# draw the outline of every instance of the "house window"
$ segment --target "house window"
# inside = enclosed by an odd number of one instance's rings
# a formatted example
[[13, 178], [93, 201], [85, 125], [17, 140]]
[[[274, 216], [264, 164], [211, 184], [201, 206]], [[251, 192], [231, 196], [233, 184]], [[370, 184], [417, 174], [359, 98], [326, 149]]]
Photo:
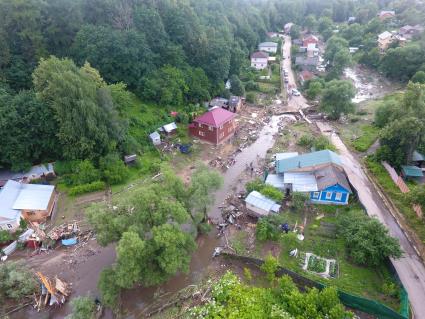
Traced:
[[208, 126], [208, 129], [211, 131], [213, 131], [213, 127], [212, 126]]
[[340, 200], [342, 199], [342, 193], [338, 192], [337, 192], [335, 196], [335, 200], [341, 201]]
[[198, 135], [199, 133], [199, 136], [205, 136], [205, 133], [203, 131], [199, 131]]
[[326, 192], [325, 198], [327, 199], [325, 200], [330, 200], [332, 197], [332, 192]]
[[223, 129], [223, 125], [222, 125], [218, 128]]
[[320, 192], [314, 192], [313, 194], [313, 198], [318, 199], [320, 194]]
[[202, 124], [200, 123], [198, 124], [200, 128], [202, 128]]
[[11, 229], [14, 227], [10, 224], [7, 224], [7, 226], [10, 230]]

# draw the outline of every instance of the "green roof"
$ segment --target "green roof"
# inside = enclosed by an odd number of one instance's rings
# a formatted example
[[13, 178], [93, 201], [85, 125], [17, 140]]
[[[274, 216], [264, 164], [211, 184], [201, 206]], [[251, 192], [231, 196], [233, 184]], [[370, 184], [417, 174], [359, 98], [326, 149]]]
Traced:
[[409, 177], [423, 177], [423, 173], [422, 171], [419, 167], [413, 166], [402, 166], [402, 171], [404, 175], [404, 176]]
[[412, 155], [412, 160], [415, 161], [425, 161], [425, 156], [417, 151], [414, 151]]
[[335, 164], [341, 166], [343, 166], [339, 155], [329, 150], [323, 150], [321, 151], [313, 152], [276, 161], [276, 167], [277, 173], [282, 173], [290, 171], [295, 171], [302, 168], [312, 167], [325, 164]]

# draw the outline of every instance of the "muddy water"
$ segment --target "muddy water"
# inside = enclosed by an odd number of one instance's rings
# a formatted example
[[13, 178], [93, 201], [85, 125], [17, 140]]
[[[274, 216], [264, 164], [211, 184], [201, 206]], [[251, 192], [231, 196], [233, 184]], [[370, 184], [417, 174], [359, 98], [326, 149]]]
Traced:
[[359, 103], [367, 100], [371, 98], [373, 94], [374, 89], [376, 89], [376, 88], [373, 84], [369, 83], [365, 83], [358, 75], [355, 69], [349, 68], [345, 68], [344, 73], [345, 77], [352, 80], [355, 88], [356, 90], [356, 94], [354, 98], [352, 100], [353, 103]]

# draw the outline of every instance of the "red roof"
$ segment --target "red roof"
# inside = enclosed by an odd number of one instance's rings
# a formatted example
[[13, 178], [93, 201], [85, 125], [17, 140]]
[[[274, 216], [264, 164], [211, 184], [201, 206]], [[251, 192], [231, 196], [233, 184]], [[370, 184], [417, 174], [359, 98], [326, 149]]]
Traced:
[[194, 121], [195, 122], [215, 127], [218, 127], [235, 117], [235, 113], [233, 113], [222, 108], [216, 108], [212, 110], [211, 110], [196, 118]]

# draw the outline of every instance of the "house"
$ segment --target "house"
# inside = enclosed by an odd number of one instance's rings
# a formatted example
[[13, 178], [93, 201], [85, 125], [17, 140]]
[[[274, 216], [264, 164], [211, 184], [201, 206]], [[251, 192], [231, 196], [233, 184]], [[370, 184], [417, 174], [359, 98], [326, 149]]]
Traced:
[[407, 180], [408, 179], [419, 179], [425, 176], [421, 168], [416, 166], [410, 165], [405, 165], [401, 167], [402, 176]]
[[418, 25], [413, 26], [407, 25], [400, 28], [398, 33], [403, 37], [409, 40], [416, 36], [420, 34], [424, 31], [424, 28], [422, 26]]
[[56, 201], [55, 187], [50, 185], [24, 184], [9, 179], [0, 193], [0, 228], [6, 230], [12, 231], [16, 230], [19, 226], [20, 219], [22, 218], [28, 221], [37, 222], [43, 222], [52, 214]]
[[319, 49], [315, 43], [309, 43], [307, 46], [306, 53], [307, 51], [307, 57], [311, 58], [319, 55]]
[[294, 24], [295, 23], [290, 22], [288, 24], [287, 22], [284, 26], [284, 33], [288, 34], [290, 33], [292, 28]]
[[227, 99], [220, 97], [216, 97], [211, 100], [208, 105], [209, 108], [213, 108], [218, 107], [227, 109], [229, 101]]
[[352, 54], [356, 53], [359, 49], [358, 47], [349, 47], [349, 51], [351, 55]]
[[356, 22], [356, 17], [352, 16], [348, 18], [347, 21], [348, 24], [351, 24]]
[[253, 192], [249, 193], [245, 200], [246, 206], [249, 214], [255, 217], [262, 217], [267, 216], [272, 213], [279, 213], [281, 206], [274, 201], [266, 197], [260, 193], [256, 191], [251, 191]]
[[268, 38], [272, 38], [279, 37], [279, 34], [276, 32], [267, 32], [266, 34]]
[[304, 47], [308, 47], [309, 44], [313, 44], [318, 45], [319, 41], [319, 39], [315, 36], [310, 34], [310, 35], [307, 36], [303, 38], [303, 42], [302, 46]]
[[161, 138], [160, 134], [156, 131], [150, 134], [149, 135], [150, 140], [152, 141], [153, 145], [160, 145], [161, 143]]
[[233, 136], [235, 131], [235, 123], [234, 119], [236, 115], [232, 112], [226, 110], [222, 108], [215, 108], [196, 118], [189, 126], [189, 132], [192, 136], [214, 144], [220, 144], [224, 142]]
[[310, 58], [308, 57], [301, 56], [297, 56], [295, 61], [295, 65], [299, 65], [302, 71], [303, 70], [308, 70], [312, 72], [316, 70], [317, 65], [319, 64], [319, 58], [318, 56]]
[[282, 159], [276, 160], [276, 174], [269, 174], [264, 182], [284, 191], [288, 195], [292, 192], [300, 192], [307, 193], [311, 202], [322, 204], [338, 204], [343, 205], [347, 204], [351, 190], [343, 169], [341, 160], [337, 154], [328, 150], [293, 156], [288, 156]]
[[228, 110], [235, 113], [242, 108], [243, 104], [242, 98], [238, 96], [231, 96], [228, 102]]
[[304, 70], [300, 72], [298, 77], [301, 85], [304, 85], [305, 82], [310, 80], [314, 78], [315, 76], [314, 74], [307, 70]]
[[377, 16], [381, 22], [382, 21], [383, 21], [387, 19], [395, 17], [395, 11], [382, 10], [384, 11], [380, 11], [377, 15]]
[[259, 51], [265, 51], [263, 52], [274, 53], [274, 55], [277, 51], [278, 44], [274, 42], [262, 42], [264, 43], [260, 43], [258, 47]]
[[383, 53], [394, 40], [394, 36], [391, 32], [385, 31], [378, 35], [378, 47], [381, 53]]
[[176, 132], [177, 128], [177, 126], [175, 122], [173, 122], [168, 124], [167, 124], [161, 127], [160, 130], [164, 132], [168, 135], [174, 134]]
[[125, 155], [124, 158], [124, 162], [126, 165], [130, 165], [135, 163], [137, 159], [137, 155], [135, 154], [131, 154], [129, 155]]
[[293, 39], [292, 42], [293, 45], [296, 45], [300, 47], [301, 46], [303, 46], [303, 41], [300, 39]]
[[2, 188], [8, 180], [12, 180], [25, 183], [29, 183], [33, 180], [45, 178], [52, 178], [56, 176], [54, 170], [54, 166], [52, 162], [47, 164], [42, 164], [33, 166], [29, 171], [25, 172], [19, 172], [15, 173], [8, 170], [0, 170], [0, 188]]
[[261, 70], [267, 68], [268, 64], [268, 59], [269, 55], [267, 53], [259, 51], [252, 53], [251, 58], [251, 67], [256, 68], [254, 69]]

